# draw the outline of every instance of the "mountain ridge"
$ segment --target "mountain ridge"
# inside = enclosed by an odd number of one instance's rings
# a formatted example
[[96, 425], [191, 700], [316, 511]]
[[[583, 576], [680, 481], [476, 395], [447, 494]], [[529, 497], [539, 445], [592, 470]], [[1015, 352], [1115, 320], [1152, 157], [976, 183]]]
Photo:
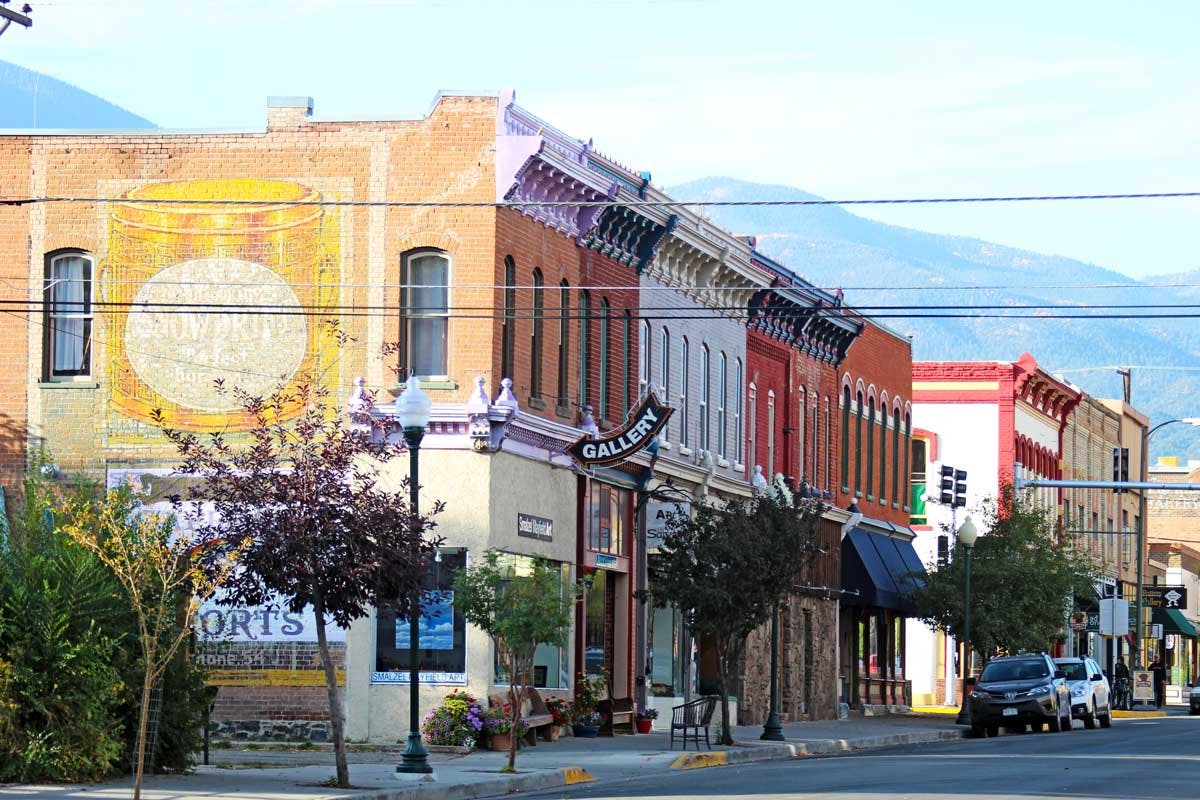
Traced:
[[0, 129], [141, 129], [158, 127], [150, 121], [78, 87], [43, 73], [0, 59]]

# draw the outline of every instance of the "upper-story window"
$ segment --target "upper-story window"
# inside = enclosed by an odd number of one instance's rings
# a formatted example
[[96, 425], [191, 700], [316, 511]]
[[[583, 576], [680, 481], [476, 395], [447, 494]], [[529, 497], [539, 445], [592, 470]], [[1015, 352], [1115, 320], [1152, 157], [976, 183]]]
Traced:
[[868, 401], [866, 423], [867, 448], [866, 465], [866, 493], [868, 497], [874, 497], [874, 471], [875, 437], [872, 427], [875, 422], [875, 397], [871, 396]]
[[[893, 411], [892, 454], [893, 469], [892, 476], [892, 496], [894, 504], [899, 503], [901, 500], [898, 490], [898, 486], [900, 467], [900, 430], [901, 426], [900, 413], [898, 408]], [[923, 466], [922, 468], [922, 483], [924, 481]], [[911, 479], [915, 482], [915, 476]]]
[[47, 379], [60, 380], [90, 375], [91, 369], [92, 285], [93, 262], [91, 256], [83, 252], [76, 251], [57, 254], [49, 258], [46, 265], [45, 301], [46, 331], [45, 354]]
[[630, 398], [629, 393], [632, 356], [631, 338], [633, 333], [632, 316], [630, 310], [624, 309], [622, 319], [623, 324], [622, 357], [621, 413], [623, 417], [627, 415], [630, 407]]
[[535, 268], [533, 272], [533, 315], [531, 337], [531, 355], [530, 396], [536, 398], [541, 398], [543, 386], [544, 315], [544, 277], [540, 268]]
[[726, 454], [726, 438], [727, 431], [726, 427], [727, 389], [727, 357], [723, 351], [719, 353], [718, 366], [718, 431], [717, 450], [720, 457], [724, 458]]
[[585, 406], [589, 402], [590, 388], [590, 362], [589, 358], [590, 336], [590, 316], [591, 312], [590, 293], [583, 289], [580, 293], [580, 334], [579, 338], [580, 356], [580, 406]]
[[854, 491], [856, 495], [861, 494], [862, 484], [862, 467], [863, 463], [862, 440], [863, 417], [865, 412], [865, 407], [863, 393], [859, 390], [855, 397], [856, 403], [855, 426], [854, 458], [855, 462], [854, 475]]
[[[660, 346], [659, 350], [660, 362], [660, 383], [665, 398], [669, 401], [671, 394], [671, 375], [670, 371], [671, 359], [671, 337], [668, 329], [664, 326], [660, 331]], [[670, 419], [668, 419], [662, 430], [662, 440], [670, 442]]]
[[610, 342], [610, 305], [607, 297], [602, 297], [600, 302], [599, 337], [599, 408], [598, 419], [602, 420], [608, 417], [610, 407], [609, 398], [609, 391], [610, 383], [608, 375], [610, 364], [609, 354]]
[[758, 462], [757, 445], [757, 388], [755, 383], [751, 382], [748, 389], [747, 430], [749, 478], [753, 478], [754, 469]]
[[840, 468], [843, 491], [849, 491], [850, 487], [849, 469], [850, 449], [850, 421], [852, 401], [851, 389], [848, 385], [843, 387], [842, 398], [841, 423], [841, 459]]
[[799, 460], [799, 480], [806, 480], [809, 474], [806, 468], [807, 452], [806, 432], [807, 398], [807, 391], [803, 386], [799, 388], [799, 398], [797, 418], [797, 437]]
[[568, 408], [570, 404], [569, 388], [570, 296], [570, 285], [565, 279], [560, 282], [559, 301], [559, 327], [557, 391], [557, 403], [560, 408]]
[[765, 476], [768, 480], [772, 480], [775, 469], [775, 426], [776, 412], [775, 395], [773, 390], [768, 390], [767, 397], [767, 463], [764, 467]]
[[683, 337], [681, 341], [681, 360], [680, 364], [681, 376], [678, 407], [680, 419], [680, 442], [682, 447], [687, 447], [690, 440], [690, 433], [688, 399], [690, 380], [690, 349], [688, 337]]
[[445, 378], [448, 374], [448, 298], [451, 262], [447, 253], [433, 250], [418, 250], [405, 255], [403, 260], [404, 306], [406, 311], [405, 348], [406, 366], [421, 377]]
[[711, 445], [710, 440], [711, 375], [710, 370], [710, 353], [707, 345], [703, 344], [701, 350], [701, 367], [700, 378], [701, 394], [699, 408], [700, 439], [699, 446], [702, 450], [709, 450]]
[[736, 463], [742, 463], [743, 453], [743, 439], [742, 432], [743, 416], [742, 411], [743, 405], [743, 370], [741, 358], [735, 358], [735, 371], [734, 386], [735, 390], [734, 403], [734, 420], [735, 452], [734, 457]]
[[643, 390], [650, 385], [651, 378], [651, 347], [652, 335], [650, 323], [646, 321], [642, 321], [640, 330], [639, 359], [640, 382]]
[[502, 323], [502, 334], [501, 377], [513, 378], [515, 341], [516, 275], [516, 267], [514, 259], [510, 256], [506, 256], [504, 260], [504, 287], [503, 294], [504, 316]]

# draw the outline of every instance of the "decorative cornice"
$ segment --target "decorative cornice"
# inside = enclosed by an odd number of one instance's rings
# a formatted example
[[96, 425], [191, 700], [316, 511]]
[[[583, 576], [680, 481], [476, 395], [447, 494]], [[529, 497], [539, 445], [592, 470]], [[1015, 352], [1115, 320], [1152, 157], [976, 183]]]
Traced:
[[[573, 169], [570, 161], [546, 147], [544, 141], [537, 153], [531, 155], [516, 172], [513, 184], [504, 196], [504, 200], [531, 202], [545, 201], [554, 202], [565, 202], [609, 201], [616, 195], [615, 185], [603, 186], [577, 167]], [[604, 206], [534, 206], [519, 206], [518, 211], [563, 234], [581, 241], [595, 228]]]

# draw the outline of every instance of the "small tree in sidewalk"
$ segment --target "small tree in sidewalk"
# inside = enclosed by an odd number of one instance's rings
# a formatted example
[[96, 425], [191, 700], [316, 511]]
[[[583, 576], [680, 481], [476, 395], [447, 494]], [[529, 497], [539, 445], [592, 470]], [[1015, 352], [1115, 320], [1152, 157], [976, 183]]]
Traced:
[[187, 431], [165, 430], [181, 456], [179, 472], [199, 478], [182, 507], [198, 529], [242, 551], [238, 568], [227, 583], [219, 601], [243, 606], [279, 602], [295, 614], [312, 608], [325, 681], [335, 752], [337, 786], [349, 787], [347, 752], [337, 671], [328, 641], [327, 620], [343, 628], [379, 604], [397, 607], [397, 614], [409, 614], [410, 599], [418, 594], [440, 540], [430, 535], [443, 504], [433, 502], [430, 514], [423, 515], [409, 504], [407, 478], [390, 488], [379, 471], [379, 465], [401, 453], [401, 449], [350, 427], [324, 388], [305, 381], [265, 398], [234, 390], [237, 401], [254, 423], [242, 440], [219, 433], [203, 437]]
[[[1004, 486], [998, 499], [984, 507], [980, 534], [971, 552], [971, 647], [986, 660], [994, 655], [1045, 649], [1062, 630], [1067, 609], [1075, 609], [1077, 595], [1090, 593], [1098, 578], [1096, 566], [1071, 535], [1059, 535], [1054, 513], [1038, 506], [1033, 498], [1016, 495], [1011, 486]], [[930, 572], [922, 587], [913, 595], [917, 616], [931, 626], [960, 637], [965, 621], [965, 557], [959, 550], [950, 564]]]
[[174, 516], [139, 512], [139, 504], [128, 485], [110, 491], [99, 501], [74, 496], [65, 506], [66, 521], [61, 530], [71, 539], [94, 554], [109, 569], [125, 589], [136, 620], [143, 670], [138, 728], [136, 738], [134, 799], [140, 798], [146, 760], [147, 733], [152, 691], [190, 634], [201, 604], [215, 593], [232, 572], [240, 550], [206, 538], [204, 533], [177, 529]]
[[[508, 668], [510, 688], [510, 730], [518, 732], [524, 688], [532, 683], [533, 664], [536, 648], [542, 644], [557, 647], [565, 647], [570, 627], [572, 610], [580, 587], [564, 586], [562, 571], [543, 559], [534, 559], [526, 564], [506, 563], [497, 551], [488, 551], [481, 563], [460, 573], [454, 581], [454, 606], [467, 622], [481, 629], [491, 638], [499, 660]], [[506, 771], [514, 771], [518, 736], [511, 737]]]
[[749, 635], [769, 620], [776, 607], [787, 597], [797, 577], [819, 550], [818, 526], [825, 507], [820, 502], [806, 499], [790, 504], [776, 493], [766, 496], [720, 504], [697, 504], [691, 516], [677, 512], [669, 517], [646, 595], [656, 607], [678, 607], [697, 638], [709, 641], [715, 649], [722, 716], [720, 742], [733, 745], [728, 699], [731, 680]]

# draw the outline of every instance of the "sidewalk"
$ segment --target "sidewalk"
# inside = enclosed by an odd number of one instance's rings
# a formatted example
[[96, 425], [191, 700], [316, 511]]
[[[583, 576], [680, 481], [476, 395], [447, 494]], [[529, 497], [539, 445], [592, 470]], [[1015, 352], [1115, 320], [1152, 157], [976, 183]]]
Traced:
[[[207, 767], [201, 766], [188, 776], [148, 776], [142, 791], [145, 800], [332, 800], [343, 797], [358, 800], [463, 800], [565, 786], [573, 783], [625, 779], [653, 772], [707, 767], [962, 738], [964, 732], [949, 720], [902, 716], [891, 716], [784, 725], [785, 743], [761, 743], [759, 727], [735, 727], [736, 746], [696, 751], [691, 744], [685, 755], [678, 744], [670, 751], [666, 732], [595, 739], [566, 738], [522, 749], [518, 754], [516, 775], [500, 774], [507, 754], [480, 750], [467, 755], [437, 753], [430, 755], [436, 778], [429, 783], [397, 778], [394, 771], [401, 747], [378, 751], [349, 753], [352, 790], [333, 789], [324, 784], [333, 773], [333, 752], [326, 750], [213, 750]], [[130, 780], [83, 786], [28, 786], [0, 788], [0, 794], [15, 790], [25, 800], [114, 800], [131, 797]]]

